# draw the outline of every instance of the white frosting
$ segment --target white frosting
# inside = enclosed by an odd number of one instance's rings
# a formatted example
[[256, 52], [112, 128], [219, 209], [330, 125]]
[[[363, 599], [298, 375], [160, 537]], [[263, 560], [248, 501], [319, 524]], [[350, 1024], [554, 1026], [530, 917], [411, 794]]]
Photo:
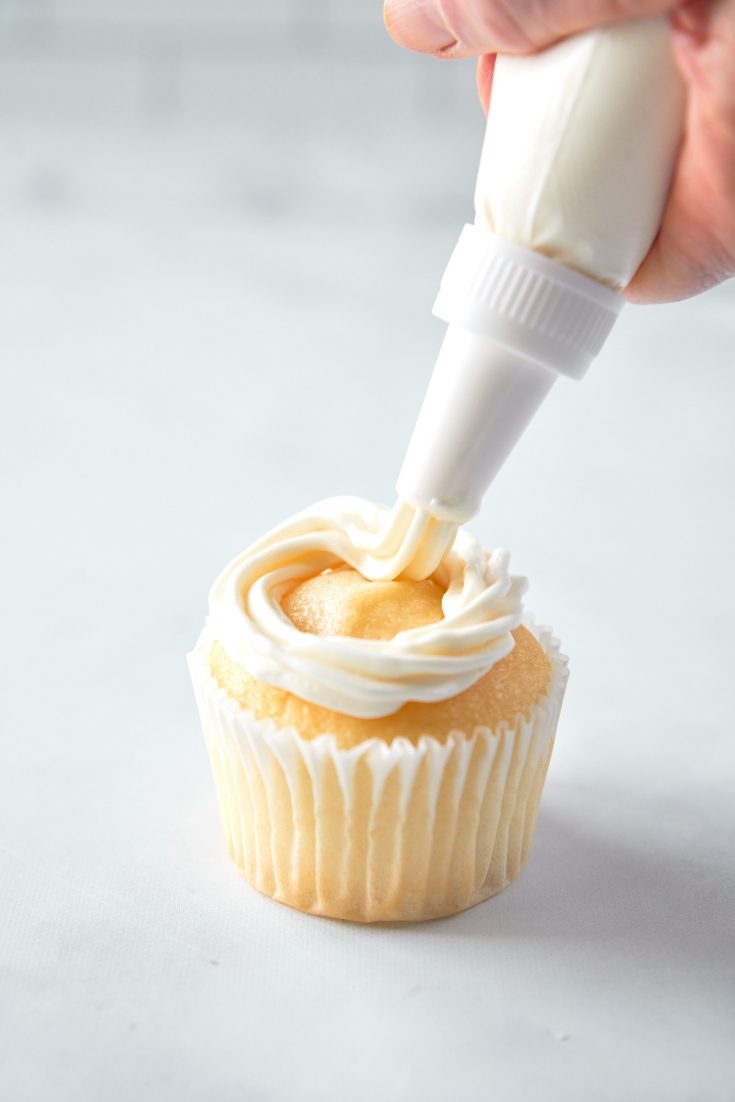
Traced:
[[653, 17], [607, 26], [569, 38], [537, 54], [523, 57], [499, 56], [494, 71], [490, 107], [475, 197], [477, 223], [510, 240], [554, 258], [613, 287], [622, 288], [630, 281], [657, 233], [681, 134], [684, 90], [672, 53], [667, 17]]
[[[228, 656], [259, 680], [282, 688], [318, 705], [358, 717], [373, 718], [392, 714], [409, 701], [436, 702], [453, 696], [472, 685], [513, 648], [512, 630], [520, 624], [525, 579], [510, 576], [507, 551], [486, 552], [470, 534], [400, 501], [392, 511], [363, 499], [342, 497], [322, 501], [276, 528], [229, 564], [211, 589], [208, 634], [222, 644]], [[433, 577], [444, 589], [442, 621], [404, 631], [389, 640], [314, 635], [299, 631], [282, 610], [279, 599], [297, 583], [344, 562], [371, 580]]]

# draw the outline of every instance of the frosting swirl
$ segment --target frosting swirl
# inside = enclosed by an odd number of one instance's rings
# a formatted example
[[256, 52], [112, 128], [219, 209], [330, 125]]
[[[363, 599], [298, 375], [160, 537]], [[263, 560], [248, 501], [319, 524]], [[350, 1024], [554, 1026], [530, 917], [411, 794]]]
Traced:
[[[409, 701], [434, 702], [452, 697], [474, 683], [513, 648], [512, 629], [519, 625], [525, 580], [508, 574], [509, 554], [502, 550], [486, 552], [472, 535], [400, 500], [393, 511], [360, 498], [340, 497], [320, 502], [277, 527], [226, 566], [210, 592], [209, 633], [221, 643], [230, 657], [255, 677], [329, 709], [368, 719], [392, 714]], [[402, 631], [389, 640], [314, 635], [299, 631], [280, 607], [283, 596], [301, 581], [346, 562], [369, 580], [388, 580], [401, 576], [419, 579], [430, 576], [445, 590], [442, 602], [443, 620]]]

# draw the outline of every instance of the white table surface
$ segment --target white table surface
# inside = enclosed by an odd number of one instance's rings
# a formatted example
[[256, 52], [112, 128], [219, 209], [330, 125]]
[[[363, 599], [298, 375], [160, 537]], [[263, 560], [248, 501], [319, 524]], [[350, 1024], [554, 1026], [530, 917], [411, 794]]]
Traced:
[[[241, 880], [226, 856], [184, 660], [203, 620], [209, 583], [228, 559], [267, 527], [314, 499], [349, 491], [387, 501], [442, 331], [428, 313], [440, 272], [466, 211], [459, 198], [475, 153], [458, 143], [454, 175], [429, 134], [412, 139], [240, 148], [234, 136], [25, 133], [5, 143], [0, 246], [3, 622], [3, 765], [0, 771], [0, 1094], [11, 1102], [325, 1099], [532, 1102], [729, 1102], [735, 1095], [733, 804], [735, 777], [733, 729], [735, 284], [679, 306], [628, 310], [584, 384], [559, 383], [490, 493], [474, 528], [487, 544], [510, 547], [516, 570], [530, 576], [529, 608], [556, 628], [571, 659], [572, 676], [531, 857], [519, 880], [499, 897], [459, 917], [410, 928], [364, 928], [306, 917], [259, 896]], [[293, 170], [289, 186], [275, 186], [270, 175], [283, 162]]]

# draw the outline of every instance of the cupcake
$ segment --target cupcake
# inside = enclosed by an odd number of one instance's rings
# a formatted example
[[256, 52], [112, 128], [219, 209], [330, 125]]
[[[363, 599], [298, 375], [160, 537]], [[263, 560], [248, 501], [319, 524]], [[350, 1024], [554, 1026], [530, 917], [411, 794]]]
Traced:
[[469, 533], [401, 504], [393, 512], [358, 498], [339, 498], [323, 502], [282, 525], [233, 561], [217, 580], [210, 594], [210, 617], [188, 661], [215, 780], [222, 822], [231, 857], [248, 882], [265, 894], [305, 912], [360, 922], [424, 920], [459, 912], [502, 890], [518, 874], [528, 854], [567, 677], [566, 662], [549, 630], [536, 628], [522, 612], [523, 580], [510, 575], [505, 551], [485, 552]]

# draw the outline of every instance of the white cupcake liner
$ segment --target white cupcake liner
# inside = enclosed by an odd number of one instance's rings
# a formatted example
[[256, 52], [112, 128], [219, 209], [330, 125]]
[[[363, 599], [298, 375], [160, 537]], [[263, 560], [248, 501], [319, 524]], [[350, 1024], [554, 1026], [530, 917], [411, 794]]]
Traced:
[[207, 661], [212, 638], [204, 633], [188, 661], [215, 780], [223, 826], [233, 861], [255, 888], [279, 901], [310, 913], [363, 922], [423, 920], [462, 911], [503, 889], [519, 872], [527, 858], [568, 675], [567, 662], [550, 630], [527, 623], [551, 661], [551, 678], [545, 697], [526, 714], [493, 730], [480, 726], [470, 733], [452, 730], [444, 742], [424, 735], [415, 743], [400, 737], [388, 743], [374, 737], [350, 749], [340, 749], [332, 733], [304, 740], [293, 727], [281, 727], [242, 708], [213, 678]]

